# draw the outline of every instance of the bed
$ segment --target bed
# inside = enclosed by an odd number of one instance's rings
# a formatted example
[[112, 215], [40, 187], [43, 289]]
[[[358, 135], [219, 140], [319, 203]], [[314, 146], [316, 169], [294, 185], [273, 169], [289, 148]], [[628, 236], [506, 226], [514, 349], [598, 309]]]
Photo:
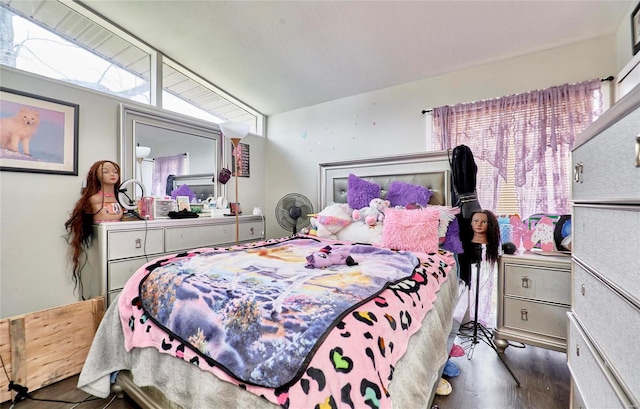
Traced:
[[[429, 408], [466, 306], [458, 280], [455, 254], [441, 249], [431, 253], [402, 251], [345, 239], [299, 235], [254, 243], [232, 249], [199, 249], [151, 261], [136, 272], [119, 298], [106, 312], [79, 378], [78, 388], [101, 398], [121, 389], [144, 408], [184, 407], [251, 408], [371, 407]], [[384, 197], [393, 181], [425, 186], [433, 192], [428, 206], [450, 206], [449, 183], [449, 164], [446, 151], [402, 156], [320, 164], [319, 208], [345, 202], [350, 173], [379, 185]], [[234, 325], [240, 332], [222, 337], [227, 341], [223, 349], [216, 345], [211, 336], [187, 337], [194, 331], [186, 323], [201, 322], [199, 312], [175, 294], [182, 294], [202, 285], [184, 279], [184, 273], [204, 264], [211, 263], [221, 271], [224, 263], [234, 266], [245, 265], [251, 268], [231, 273], [226, 270], [214, 276], [214, 295], [206, 297], [212, 307], [229, 290], [237, 299], [241, 283], [251, 282], [253, 289], [269, 288], [260, 294], [263, 304], [244, 304], [230, 310], [231, 302], [224, 301], [225, 317], [236, 316], [234, 324], [219, 325], [228, 329]], [[315, 252], [337, 256], [335, 263], [325, 269], [314, 269], [306, 255]], [[257, 321], [270, 329], [270, 334], [251, 335]], [[316, 291], [330, 282], [332, 296], [330, 301]], [[289, 261], [288, 267], [270, 264], [274, 254]], [[274, 276], [269, 280], [255, 271], [258, 265]], [[285, 332], [289, 341], [274, 340], [272, 335]], [[352, 269], [359, 270], [357, 284], [346, 271]], [[159, 304], [158, 299], [174, 298], [172, 305]], [[346, 251], [354, 264], [336, 255]], [[298, 269], [300, 258], [306, 258], [305, 270]], [[251, 346], [243, 353], [237, 346], [244, 343]], [[286, 271], [294, 263], [297, 267], [290, 277]], [[179, 320], [178, 310], [183, 311], [189, 319]], [[318, 298], [320, 306], [308, 304], [311, 298]], [[170, 284], [166, 282], [172, 274], [180, 278]], [[284, 288], [270, 297], [273, 286]], [[305, 339], [309, 332], [317, 333], [317, 338]], [[185, 285], [172, 292], [165, 288], [177, 288], [175, 282]], [[301, 311], [311, 314], [303, 319]], [[249, 324], [246, 317], [255, 317]]]

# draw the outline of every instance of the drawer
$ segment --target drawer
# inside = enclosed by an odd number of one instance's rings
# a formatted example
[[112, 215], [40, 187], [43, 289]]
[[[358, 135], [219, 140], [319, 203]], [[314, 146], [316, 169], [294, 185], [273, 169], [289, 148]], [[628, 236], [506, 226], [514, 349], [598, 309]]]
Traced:
[[[631, 403], [619, 386], [615, 377], [611, 374], [584, 332], [580, 329], [580, 325], [577, 321], [574, 314], [569, 314], [569, 334], [567, 346], [567, 359], [572, 378], [573, 387], [576, 391], [573, 395], [573, 403], [572, 407], [577, 408], [581, 407], [598, 409], [603, 408], [628, 408], [632, 407]], [[575, 405], [580, 402], [582, 406]]]
[[563, 304], [570, 305], [571, 301], [571, 276], [570, 271], [542, 268], [504, 263], [504, 294]]
[[108, 263], [107, 291], [121, 289], [129, 278], [143, 265], [148, 261], [146, 257], [138, 258], [117, 261], [113, 261]]
[[[244, 223], [239, 225], [239, 241], [252, 241], [263, 240], [264, 236], [264, 226], [262, 222], [251, 222], [249, 223]], [[235, 229], [234, 232], [234, 236], [233, 240], [235, 240]]]
[[203, 247], [211, 247], [222, 244], [235, 242], [235, 224], [217, 224], [215, 225], [179, 227], [167, 227], [165, 231], [165, 244], [167, 252], [173, 252], [183, 250], [193, 249]]
[[154, 254], [158, 254], [163, 252], [163, 229], [138, 229], [140, 230], [116, 231], [108, 231], [108, 252], [107, 256], [108, 260], [112, 260], [124, 258], [144, 256]]
[[505, 298], [504, 301], [505, 306], [504, 311], [504, 327], [514, 329], [523, 330], [535, 333], [559, 338], [566, 339], [566, 314], [571, 308], [557, 305], [548, 304], [510, 298]]
[[573, 229], [573, 254], [593, 270], [599, 272], [640, 304], [640, 233], [640, 206], [599, 206], [575, 205], [573, 209], [572, 223]]
[[598, 200], [603, 201], [640, 200], [640, 167], [636, 167], [636, 137], [640, 129], [640, 107], [631, 112], [614, 124], [605, 129], [587, 142], [574, 149], [572, 153], [572, 168], [575, 172], [576, 166], [580, 165], [577, 182], [574, 175], [572, 185], [572, 199], [576, 202], [584, 201], [591, 202]]
[[153, 213], [154, 219], [168, 218], [168, 214], [169, 212], [177, 210], [177, 205], [175, 199], [163, 199], [155, 198], [153, 202]]
[[638, 369], [640, 349], [640, 310], [622, 297], [576, 262], [574, 268], [573, 309], [594, 344], [602, 354], [605, 360], [610, 363], [621, 380], [621, 384], [627, 388], [631, 395], [640, 398], [640, 370]]
[[116, 301], [117, 298], [121, 292], [121, 290], [113, 290], [115, 291], [110, 291], [107, 295], [108, 304], [106, 305], [111, 305], [112, 303]]

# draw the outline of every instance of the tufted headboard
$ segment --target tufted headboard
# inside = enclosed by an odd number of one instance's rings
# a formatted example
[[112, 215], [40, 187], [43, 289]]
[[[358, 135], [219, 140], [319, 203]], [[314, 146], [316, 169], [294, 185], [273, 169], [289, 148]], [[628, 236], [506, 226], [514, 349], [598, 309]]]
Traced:
[[434, 192], [429, 204], [440, 205], [451, 205], [450, 173], [450, 166], [447, 151], [435, 151], [408, 155], [404, 155], [336, 162], [332, 162], [319, 164], [320, 172], [319, 211], [331, 203], [347, 203], [348, 174], [352, 173], [365, 180], [378, 184], [381, 188], [381, 198], [385, 197], [391, 182], [398, 181], [420, 185], [430, 188]]

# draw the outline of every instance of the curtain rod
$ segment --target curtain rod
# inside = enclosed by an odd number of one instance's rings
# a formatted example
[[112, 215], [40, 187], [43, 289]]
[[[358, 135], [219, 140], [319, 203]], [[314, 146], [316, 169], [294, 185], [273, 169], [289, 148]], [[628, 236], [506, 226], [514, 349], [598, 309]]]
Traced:
[[[184, 152], [186, 153], [182, 153], [183, 156], [189, 156], [188, 152]], [[152, 160], [155, 160], [155, 158], [152, 158]]]
[[[601, 78], [600, 81], [603, 82], [608, 81], [612, 81], [614, 80], [614, 76], [607, 76], [609, 77]], [[421, 111], [422, 114], [429, 113], [433, 111], [433, 109], [425, 109]]]

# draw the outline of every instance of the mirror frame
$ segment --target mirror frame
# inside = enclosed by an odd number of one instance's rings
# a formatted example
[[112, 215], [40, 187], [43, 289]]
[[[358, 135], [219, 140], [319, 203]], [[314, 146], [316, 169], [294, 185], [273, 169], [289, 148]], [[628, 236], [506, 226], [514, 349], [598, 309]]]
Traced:
[[[119, 115], [120, 128], [119, 147], [119, 158], [121, 169], [121, 181], [135, 178], [136, 160], [135, 154], [136, 140], [136, 125], [139, 123], [210, 139], [216, 144], [216, 166], [213, 172], [217, 176], [220, 170], [227, 165], [223, 161], [227, 156], [225, 151], [227, 147], [225, 143], [218, 124], [202, 120], [178, 113], [151, 107], [144, 107], [121, 103]], [[216, 193], [223, 194], [225, 186], [220, 183], [216, 176]]]

